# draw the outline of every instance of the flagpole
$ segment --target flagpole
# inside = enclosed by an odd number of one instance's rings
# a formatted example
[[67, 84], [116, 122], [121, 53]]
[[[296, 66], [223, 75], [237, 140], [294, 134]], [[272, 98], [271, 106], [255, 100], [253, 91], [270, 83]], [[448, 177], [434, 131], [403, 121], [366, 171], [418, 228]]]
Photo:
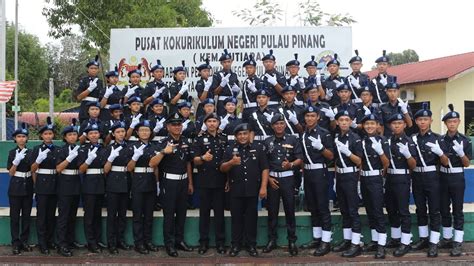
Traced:
[[[5, 56], [6, 58], [6, 16], [5, 9], [6, 7], [5, 0], [0, 0], [0, 81], [5, 81], [6, 75]], [[0, 132], [1, 140], [6, 141], [6, 103], [0, 103]]]
[[15, 131], [18, 127], [18, 0], [15, 0], [15, 33], [14, 54], [14, 78], [17, 83], [15, 87], [14, 96], [14, 125]]

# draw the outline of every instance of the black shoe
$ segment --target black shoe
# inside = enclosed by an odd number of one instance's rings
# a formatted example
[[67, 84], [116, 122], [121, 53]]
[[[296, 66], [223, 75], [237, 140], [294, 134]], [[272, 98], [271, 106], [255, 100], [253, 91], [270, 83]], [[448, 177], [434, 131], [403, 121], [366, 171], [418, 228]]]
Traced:
[[73, 242], [69, 245], [70, 249], [71, 247], [75, 249], [84, 248], [85, 246], [85, 245], [75, 241]]
[[21, 253], [21, 248], [18, 246], [13, 246], [12, 250], [12, 254], [15, 255], [20, 255]]
[[453, 246], [450, 252], [450, 256], [454, 257], [461, 256], [462, 254], [462, 243], [458, 242], [453, 242], [452, 245]]
[[276, 241], [274, 240], [270, 240], [267, 244], [262, 250], [263, 253], [269, 253], [276, 248], [277, 248]]
[[258, 256], [258, 252], [255, 246], [249, 246], [247, 249], [248, 254], [253, 257], [257, 257]]
[[193, 248], [188, 246], [184, 241], [183, 241], [179, 242], [179, 243], [175, 245], [176, 249], [184, 251], [189, 252], [193, 251]]
[[226, 253], [226, 249], [224, 245], [225, 244], [218, 244], [216, 248], [218, 254], [224, 254]]
[[118, 249], [114, 246], [109, 246], [108, 249], [109, 253], [115, 255], [113, 254], [117, 254], [119, 253]]
[[166, 254], [167, 252], [168, 256], [173, 257], [178, 257], [178, 253], [174, 246], [170, 245], [167, 245], [165, 249], [166, 249]]
[[88, 250], [92, 253], [99, 253], [101, 252], [100, 248], [96, 245], [88, 245]]
[[321, 238], [312, 238], [314, 239], [310, 242], [302, 245], [301, 248], [304, 249], [314, 249], [318, 248], [321, 243]]
[[40, 246], [39, 249], [40, 249], [40, 253], [45, 255], [49, 255], [50, 254], [50, 250], [45, 246]]
[[429, 248], [427, 253], [427, 257], [429, 257], [433, 258], [438, 256], [438, 246], [437, 244], [429, 243]]
[[22, 243], [24, 244], [20, 244], [22, 245], [19, 247], [22, 252], [30, 252], [32, 251], [32, 247], [26, 243]]
[[145, 244], [145, 248], [149, 251], [153, 252], [157, 252], [158, 251], [158, 247], [152, 243], [150, 242]]
[[49, 244], [48, 242], [47, 247], [52, 250], [56, 250], [60, 248], [59, 247], [56, 243], [52, 242], [50, 243]]
[[362, 247], [362, 251], [365, 252], [372, 252], [377, 251], [378, 247], [378, 245], [376, 241], [372, 241], [368, 243]]
[[429, 247], [429, 242], [428, 238], [420, 238], [419, 241], [411, 245], [411, 249], [416, 250], [421, 250]]
[[58, 248], [58, 254], [60, 254], [62, 256], [67, 257], [71, 257], [73, 255], [71, 251], [66, 247], [62, 247]]
[[138, 253], [143, 254], [149, 254], [149, 250], [143, 245], [139, 245], [135, 246], [134, 250]]
[[132, 248], [133, 247], [129, 245], [124, 241], [119, 241], [117, 244], [117, 248], [124, 250], [131, 250]]
[[442, 238], [438, 244], [438, 247], [441, 249], [448, 249], [453, 247], [453, 243], [452, 239], [448, 239]]
[[239, 248], [241, 247], [236, 246], [232, 246], [229, 252], [229, 255], [232, 257], [236, 257], [239, 253], [241, 249]]
[[338, 246], [333, 247], [333, 251], [336, 252], [342, 252], [348, 250], [351, 246], [351, 240], [343, 240], [342, 242], [337, 245]]
[[385, 247], [388, 248], [396, 248], [400, 246], [400, 238], [392, 238], [386, 243]]
[[411, 249], [411, 247], [410, 245], [400, 244], [400, 246], [393, 252], [393, 256], [397, 257], [401, 257], [408, 253]]
[[201, 243], [198, 250], [198, 254], [202, 255], [206, 253], [208, 251], [209, 247], [207, 243]]
[[107, 245], [99, 241], [97, 244], [99, 248], [104, 249], [108, 248], [107, 247]]
[[322, 241], [318, 248], [313, 252], [313, 256], [323, 256], [329, 253], [331, 248], [330, 243], [328, 242], [324, 242]]
[[289, 242], [289, 246], [288, 247], [290, 255], [290, 256], [294, 256], [298, 255], [298, 249], [295, 243], [296, 242]]
[[355, 257], [361, 255], [361, 253], [362, 249], [361, 249], [360, 245], [351, 244], [349, 249], [348, 249], [342, 253], [342, 257], [346, 257], [350, 258]]
[[378, 245], [377, 244], [377, 248], [374, 258], [377, 259], [385, 259], [386, 251], [384, 246]]

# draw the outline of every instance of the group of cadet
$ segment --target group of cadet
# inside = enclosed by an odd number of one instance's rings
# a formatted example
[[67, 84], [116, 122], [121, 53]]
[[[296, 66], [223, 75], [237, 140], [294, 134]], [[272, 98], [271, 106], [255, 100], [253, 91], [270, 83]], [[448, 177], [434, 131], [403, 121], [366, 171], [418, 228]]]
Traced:
[[[173, 70], [174, 83], [164, 84], [165, 69], [159, 60], [151, 69], [154, 79], [143, 88], [141, 66], [128, 73], [129, 85], [119, 88], [119, 69], [107, 72], [105, 88], [99, 77], [98, 57], [87, 64], [88, 76], [81, 80], [76, 97], [81, 101], [78, 125], [75, 120], [60, 132], [64, 145], [59, 147], [53, 143], [56, 130], [50, 119], [38, 132], [43, 144], [27, 149], [28, 129], [24, 125], [12, 134], [17, 147], [9, 152], [8, 169], [11, 177], [9, 191], [13, 254], [31, 250], [28, 241], [33, 193], [36, 201], [38, 249], [45, 255], [55, 248], [62, 256], [72, 256], [72, 250], [83, 246], [75, 241], [75, 222], [80, 199], [84, 212], [84, 231], [89, 251], [95, 253], [107, 248], [112, 255], [133, 248], [140, 254], [158, 251], [152, 239], [153, 213], [157, 200], [163, 208], [163, 240], [167, 255], [177, 257], [178, 250], [193, 251], [185, 241], [185, 225], [188, 196], [199, 190], [199, 254], [205, 254], [209, 248], [210, 213], [213, 209], [216, 251], [220, 254], [226, 254], [224, 215], [225, 203], [231, 207], [231, 245], [228, 255], [237, 256], [243, 247], [252, 256], [257, 256], [256, 241], [259, 198], [264, 200], [268, 215], [268, 242], [261, 251], [268, 254], [277, 247], [278, 213], [281, 199], [284, 207], [289, 252], [292, 257], [298, 254], [295, 212], [295, 191], [303, 187], [307, 207], [311, 214], [313, 240], [302, 247], [314, 249], [314, 256], [324, 256], [332, 250], [353, 258], [364, 252], [374, 252], [377, 259], [384, 259], [388, 248], [395, 248], [393, 256], [402, 256], [411, 250], [428, 249], [428, 257], [436, 257], [440, 248], [450, 248], [452, 257], [462, 255], [463, 227], [464, 167], [468, 167], [472, 155], [470, 139], [458, 132], [460, 117], [451, 104], [443, 119], [448, 132], [442, 136], [430, 131], [432, 113], [426, 104], [413, 115], [407, 102], [402, 101], [396, 77], [388, 74], [390, 60], [385, 53], [376, 60], [378, 75], [371, 79], [360, 71], [363, 62], [357, 50], [349, 62], [352, 73], [344, 78], [339, 75], [340, 62], [336, 53], [326, 66], [329, 74], [326, 78], [319, 74], [314, 55], [304, 66], [308, 77], [301, 77], [298, 56], [286, 64], [288, 77], [274, 69], [276, 60], [272, 50], [262, 58], [265, 74], [256, 76], [257, 61], [251, 55], [243, 64], [247, 77], [242, 85], [232, 70], [232, 56], [226, 49], [220, 58], [221, 70], [213, 73], [208, 59], [196, 68], [201, 79], [195, 85], [199, 103], [192, 119], [191, 89], [186, 77], [185, 61]], [[331, 245], [332, 225], [328, 198], [334, 182], [342, 219], [343, 241]], [[359, 209], [359, 185], [371, 232], [370, 241], [362, 245]], [[412, 244], [409, 204], [411, 190], [415, 201], [419, 240]], [[134, 247], [125, 242], [126, 213], [129, 206], [132, 211]], [[101, 240], [101, 222], [104, 196], [107, 210], [106, 245]], [[237, 113], [239, 93], [243, 102], [242, 109]], [[385, 206], [391, 231], [388, 239]]]

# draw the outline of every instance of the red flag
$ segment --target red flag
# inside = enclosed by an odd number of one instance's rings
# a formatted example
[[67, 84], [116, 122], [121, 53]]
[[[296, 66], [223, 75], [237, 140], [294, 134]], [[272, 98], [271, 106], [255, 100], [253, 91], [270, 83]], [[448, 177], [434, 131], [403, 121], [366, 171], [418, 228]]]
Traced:
[[5, 103], [9, 101], [11, 99], [13, 92], [15, 89], [17, 82], [18, 81], [3, 81], [5, 82], [0, 82], [0, 103]]

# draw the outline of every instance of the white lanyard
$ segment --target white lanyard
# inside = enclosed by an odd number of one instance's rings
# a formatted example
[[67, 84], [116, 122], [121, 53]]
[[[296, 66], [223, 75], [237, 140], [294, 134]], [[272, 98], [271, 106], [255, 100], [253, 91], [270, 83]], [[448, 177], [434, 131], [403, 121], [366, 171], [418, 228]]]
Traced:
[[391, 152], [391, 140], [389, 137], [388, 142], [389, 146], [390, 162], [392, 164], [392, 168], [395, 169], [396, 169], [396, 168], [395, 164], [393, 160], [393, 156]]
[[[344, 168], [348, 167], [347, 166], [343, 158], [338, 146], [336, 144], [336, 148], [338, 152], [339, 157]], [[347, 143], [343, 143], [346, 145], [348, 145], [348, 141], [345, 142]], [[335, 140], [338, 141], [338, 137], [337, 136]]]
[[254, 119], [256, 120], [257, 124], [262, 132], [265, 138], [267, 137], [267, 135], [263, 127], [260, 122], [256, 113], [257, 112], [253, 112], [252, 114]]
[[283, 107], [282, 109], [280, 106], [279, 110], [282, 115], [283, 116], [288, 128], [290, 129], [291, 134], [294, 134], [294, 129], [293, 131], [292, 127], [286, 117], [284, 113]]
[[[354, 99], [359, 99], [359, 98], [354, 90], [351, 82], [347, 82], [349, 83], [349, 87], [350, 87], [352, 91], [352, 95], [356, 98]], [[353, 76], [357, 81], [358, 79], [351, 74], [351, 76]]]
[[367, 164], [368, 164], [370, 170], [373, 171], [373, 168], [370, 162], [370, 160], [367, 153], [365, 145], [365, 140], [362, 141], [362, 145], [364, 152], [364, 156], [365, 154]]
[[305, 152], [305, 156], [306, 156], [310, 164], [313, 164], [313, 162], [310, 157], [306, 146], [305, 139], [306, 132], [304, 132], [302, 137], [303, 141], [303, 147]]
[[376, 89], [377, 97], [379, 101], [379, 103], [382, 103], [382, 100], [381, 100], [379, 91], [378, 86], [376, 79], [374, 79], [372, 80], [374, 85], [375, 85]]
[[419, 155], [422, 165], [425, 167], [427, 166], [425, 162], [422, 154], [418, 144], [417, 141], [417, 137], [415, 134], [412, 138], [415, 143], [417, 151]]

